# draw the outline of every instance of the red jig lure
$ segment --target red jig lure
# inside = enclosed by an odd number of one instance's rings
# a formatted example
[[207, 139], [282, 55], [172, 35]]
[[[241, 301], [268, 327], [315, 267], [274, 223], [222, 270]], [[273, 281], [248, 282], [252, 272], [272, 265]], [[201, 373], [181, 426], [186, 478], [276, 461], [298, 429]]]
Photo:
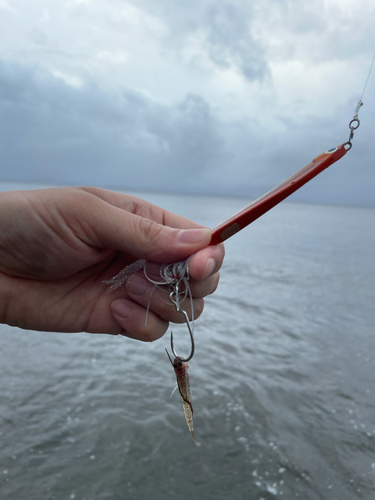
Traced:
[[359, 126], [358, 112], [363, 104], [362, 99], [375, 59], [375, 55], [374, 57], [361, 99], [358, 103], [355, 109], [355, 113], [349, 124], [350, 132], [348, 142], [328, 150], [314, 158], [310, 163], [280, 184], [229, 218], [213, 229], [210, 245], [215, 245], [224, 241], [238, 232], [254, 221], [301, 187], [317, 175], [344, 156], [352, 147], [352, 140], [354, 136], [354, 132]]
[[241, 230], [254, 221], [301, 187], [325, 169], [343, 157], [350, 148], [344, 148], [347, 143], [331, 149], [318, 156], [311, 162], [286, 180], [229, 218], [213, 229], [210, 245], [215, 245], [227, 239]]

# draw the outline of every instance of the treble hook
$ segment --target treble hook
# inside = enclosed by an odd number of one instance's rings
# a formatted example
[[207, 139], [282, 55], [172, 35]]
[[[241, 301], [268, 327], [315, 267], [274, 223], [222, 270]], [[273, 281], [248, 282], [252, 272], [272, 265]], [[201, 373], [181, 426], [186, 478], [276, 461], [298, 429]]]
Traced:
[[188, 358], [182, 358], [178, 356], [174, 349], [173, 332], [171, 332], [171, 349], [174, 356], [179, 358], [183, 362], [187, 362], [191, 360], [194, 354], [195, 350], [195, 345], [194, 338], [187, 312], [180, 308], [178, 300], [173, 299], [174, 294], [178, 298], [179, 286], [179, 280], [175, 285], [176, 289], [171, 291], [169, 294], [169, 298], [172, 303], [175, 307], [176, 311], [183, 314], [189, 331], [191, 342], [191, 349]]

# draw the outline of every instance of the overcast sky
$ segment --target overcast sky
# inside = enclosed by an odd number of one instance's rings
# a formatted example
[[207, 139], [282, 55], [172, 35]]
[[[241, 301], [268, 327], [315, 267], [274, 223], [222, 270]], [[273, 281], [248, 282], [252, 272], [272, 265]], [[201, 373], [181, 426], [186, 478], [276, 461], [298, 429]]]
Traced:
[[[94, 185], [129, 190], [179, 192], [257, 197], [308, 163], [320, 153], [348, 140], [348, 125], [363, 89], [375, 50], [375, 0], [149, 0], [0, 0], [0, 180], [63, 185]], [[293, 197], [298, 200], [375, 206], [375, 67], [359, 115], [362, 123], [354, 136], [353, 150]]]

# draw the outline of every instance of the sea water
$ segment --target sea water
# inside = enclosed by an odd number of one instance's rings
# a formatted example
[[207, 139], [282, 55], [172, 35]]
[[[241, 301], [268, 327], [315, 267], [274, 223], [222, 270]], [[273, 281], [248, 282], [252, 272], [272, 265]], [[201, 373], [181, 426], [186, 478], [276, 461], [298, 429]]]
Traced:
[[[170, 498], [209, 500], [266, 500], [278, 498], [312, 500], [375, 499], [375, 209], [301, 204], [284, 202], [226, 243], [226, 257], [218, 290], [206, 300], [205, 311], [195, 324], [196, 352], [190, 366], [195, 432], [200, 446], [195, 445], [186, 425], [178, 392], [170, 397], [176, 378], [164, 351], [169, 345], [169, 334], [152, 344], [104, 335], [48, 333], [25, 331], [0, 325], [0, 498], [11, 500], [164, 500]], [[160, 195], [143, 195], [151, 201], [212, 228], [246, 204], [249, 200]], [[179, 351], [189, 351], [188, 333], [183, 324], [173, 328]]]

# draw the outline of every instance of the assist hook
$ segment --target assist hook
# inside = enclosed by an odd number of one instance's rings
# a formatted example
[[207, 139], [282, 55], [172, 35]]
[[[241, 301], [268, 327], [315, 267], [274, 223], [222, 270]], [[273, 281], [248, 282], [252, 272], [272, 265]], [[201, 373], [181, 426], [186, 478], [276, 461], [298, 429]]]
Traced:
[[191, 342], [191, 349], [188, 358], [183, 358], [177, 355], [174, 348], [173, 333], [171, 331], [171, 349], [174, 356], [179, 358], [183, 362], [187, 362], [191, 360], [194, 354], [195, 350], [195, 345], [194, 338], [187, 312], [180, 308], [178, 297], [179, 297], [179, 292], [180, 280], [177, 280], [173, 285], [169, 285], [169, 291], [170, 289], [169, 298], [170, 300], [175, 307], [176, 311], [184, 315], [187, 326], [189, 331]]

